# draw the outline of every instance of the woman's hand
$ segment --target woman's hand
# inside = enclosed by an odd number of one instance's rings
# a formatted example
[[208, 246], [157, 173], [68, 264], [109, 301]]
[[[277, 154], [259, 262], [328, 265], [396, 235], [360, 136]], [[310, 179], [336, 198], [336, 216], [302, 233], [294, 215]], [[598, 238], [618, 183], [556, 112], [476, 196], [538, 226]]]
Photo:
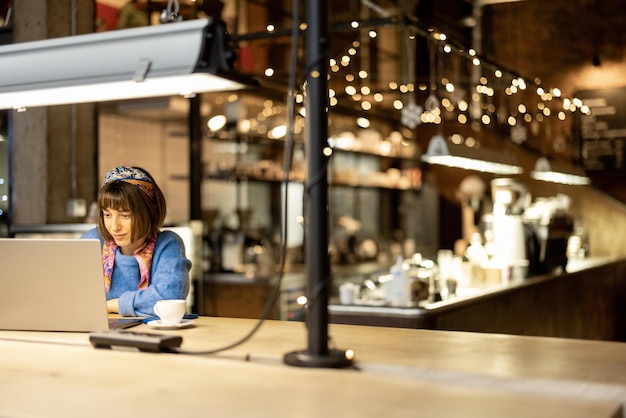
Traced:
[[117, 299], [113, 299], [107, 300], [107, 313], [118, 313], [119, 311], [119, 299], [115, 298]]

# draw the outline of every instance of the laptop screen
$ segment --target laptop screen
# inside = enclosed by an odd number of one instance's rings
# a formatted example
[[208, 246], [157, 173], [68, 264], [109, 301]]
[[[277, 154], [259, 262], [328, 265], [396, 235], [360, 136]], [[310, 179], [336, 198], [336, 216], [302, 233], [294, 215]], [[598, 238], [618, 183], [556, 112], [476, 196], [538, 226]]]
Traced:
[[104, 284], [100, 242], [96, 240], [78, 239], [30, 239], [6, 238], [0, 240], [0, 329], [8, 330], [57, 331], [88, 332], [109, 329]]

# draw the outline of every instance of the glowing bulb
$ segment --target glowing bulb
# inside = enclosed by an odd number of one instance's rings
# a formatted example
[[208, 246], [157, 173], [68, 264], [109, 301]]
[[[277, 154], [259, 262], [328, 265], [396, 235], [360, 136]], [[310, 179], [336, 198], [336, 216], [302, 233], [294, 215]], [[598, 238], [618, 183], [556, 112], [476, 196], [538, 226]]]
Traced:
[[207, 123], [207, 127], [213, 132], [214, 132], [222, 128], [226, 125], [227, 120], [225, 115], [216, 115], [209, 119]]
[[269, 131], [268, 136], [269, 138], [274, 139], [279, 139], [285, 137], [286, 133], [287, 133], [287, 129], [286, 125], [278, 125]]

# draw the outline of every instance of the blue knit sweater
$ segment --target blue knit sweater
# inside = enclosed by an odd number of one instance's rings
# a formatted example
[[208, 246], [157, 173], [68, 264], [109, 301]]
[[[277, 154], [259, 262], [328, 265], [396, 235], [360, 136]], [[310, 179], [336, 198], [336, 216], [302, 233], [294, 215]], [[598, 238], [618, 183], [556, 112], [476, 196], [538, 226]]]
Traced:
[[[155, 246], [151, 269], [149, 286], [145, 289], [138, 290], [140, 278], [139, 265], [134, 256], [123, 255], [118, 247], [116, 252], [110, 290], [106, 293], [107, 300], [119, 298], [119, 313], [124, 316], [151, 316], [155, 315], [153, 308], [156, 301], [164, 299], [185, 299], [189, 291], [189, 271], [191, 267], [191, 261], [186, 258], [183, 240], [175, 233], [167, 230], [159, 233]], [[81, 238], [98, 238], [104, 245], [104, 241], [95, 228], [86, 232]]]

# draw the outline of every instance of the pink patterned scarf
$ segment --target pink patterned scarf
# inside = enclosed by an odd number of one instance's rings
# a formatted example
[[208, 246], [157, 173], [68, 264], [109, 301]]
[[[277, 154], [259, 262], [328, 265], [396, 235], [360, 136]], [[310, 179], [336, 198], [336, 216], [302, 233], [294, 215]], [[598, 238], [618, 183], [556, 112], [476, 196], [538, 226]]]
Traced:
[[[139, 248], [133, 254], [139, 265], [141, 278], [138, 289], [144, 289], [148, 287], [150, 278], [150, 272], [156, 241], [156, 235], [149, 239]], [[116, 251], [118, 247], [114, 241], [105, 241], [102, 254], [104, 271], [104, 278], [105, 286], [107, 293], [110, 289]]]

